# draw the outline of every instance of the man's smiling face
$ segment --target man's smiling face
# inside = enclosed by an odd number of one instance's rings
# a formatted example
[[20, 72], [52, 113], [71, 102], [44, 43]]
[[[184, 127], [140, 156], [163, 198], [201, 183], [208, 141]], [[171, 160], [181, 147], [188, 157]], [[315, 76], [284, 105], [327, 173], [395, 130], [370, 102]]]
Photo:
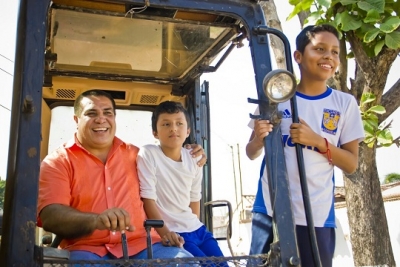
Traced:
[[77, 137], [83, 147], [89, 151], [107, 149], [111, 148], [116, 131], [115, 114], [111, 101], [106, 96], [87, 96], [82, 99], [80, 104], [82, 110], [80, 114], [74, 116], [74, 119], [77, 124]]

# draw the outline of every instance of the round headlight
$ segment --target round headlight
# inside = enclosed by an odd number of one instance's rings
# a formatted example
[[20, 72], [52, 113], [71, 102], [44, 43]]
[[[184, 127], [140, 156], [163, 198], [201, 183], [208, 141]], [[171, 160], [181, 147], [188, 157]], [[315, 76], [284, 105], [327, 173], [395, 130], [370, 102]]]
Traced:
[[281, 69], [277, 69], [270, 72], [264, 77], [263, 84], [263, 89], [266, 96], [273, 102], [279, 103], [284, 102], [288, 100], [295, 94], [296, 88], [296, 81], [294, 75], [290, 72], [286, 70]]

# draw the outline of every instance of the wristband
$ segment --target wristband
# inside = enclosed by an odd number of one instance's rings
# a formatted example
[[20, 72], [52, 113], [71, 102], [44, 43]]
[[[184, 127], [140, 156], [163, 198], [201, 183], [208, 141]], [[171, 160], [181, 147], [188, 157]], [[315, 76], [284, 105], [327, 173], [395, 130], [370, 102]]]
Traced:
[[326, 148], [327, 148], [325, 152], [322, 152], [318, 150], [319, 153], [322, 154], [327, 154], [327, 158], [330, 165], [332, 165], [332, 161], [331, 152], [329, 148], [329, 143], [325, 137], [324, 139], [326, 144]]

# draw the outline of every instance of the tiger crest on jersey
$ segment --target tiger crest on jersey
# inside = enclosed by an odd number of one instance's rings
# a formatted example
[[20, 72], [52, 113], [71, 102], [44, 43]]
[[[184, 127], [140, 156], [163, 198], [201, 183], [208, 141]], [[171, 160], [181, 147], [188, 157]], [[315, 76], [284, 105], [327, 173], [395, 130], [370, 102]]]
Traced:
[[340, 112], [335, 110], [325, 109], [324, 108], [323, 114], [323, 118], [321, 126], [322, 130], [323, 131], [333, 135], [336, 135], [337, 130], [339, 121], [340, 119]]

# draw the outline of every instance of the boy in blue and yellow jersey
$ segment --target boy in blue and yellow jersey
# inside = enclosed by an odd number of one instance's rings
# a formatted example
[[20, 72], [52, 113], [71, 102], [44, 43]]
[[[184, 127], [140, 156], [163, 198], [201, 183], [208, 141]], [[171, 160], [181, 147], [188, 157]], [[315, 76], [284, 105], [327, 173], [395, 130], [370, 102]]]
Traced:
[[[299, 250], [302, 266], [314, 266], [304, 209], [302, 193], [299, 176], [295, 144], [302, 144], [304, 160], [314, 224], [321, 261], [324, 267], [331, 267], [335, 246], [334, 185], [334, 166], [349, 174], [354, 172], [358, 165], [358, 144], [365, 138], [360, 113], [355, 98], [351, 95], [327, 87], [327, 80], [333, 76], [339, 64], [339, 43], [338, 32], [333, 26], [327, 25], [305, 27], [296, 38], [296, 50], [293, 57], [300, 67], [301, 79], [297, 86], [296, 97], [300, 121], [299, 123], [293, 123], [290, 101], [279, 104], [278, 109], [283, 114], [280, 126], [284, 145], [284, 152], [288, 175]], [[273, 127], [268, 120], [256, 120], [250, 122], [249, 126], [254, 129], [246, 149], [246, 153], [251, 160], [262, 154], [264, 146], [263, 138], [271, 132]], [[267, 217], [271, 221], [272, 212], [269, 194], [267, 174], [264, 168], [259, 191], [262, 191], [267, 213], [262, 215]], [[264, 236], [272, 236], [272, 227], [263, 227]], [[257, 240], [257, 235], [252, 237]]]

